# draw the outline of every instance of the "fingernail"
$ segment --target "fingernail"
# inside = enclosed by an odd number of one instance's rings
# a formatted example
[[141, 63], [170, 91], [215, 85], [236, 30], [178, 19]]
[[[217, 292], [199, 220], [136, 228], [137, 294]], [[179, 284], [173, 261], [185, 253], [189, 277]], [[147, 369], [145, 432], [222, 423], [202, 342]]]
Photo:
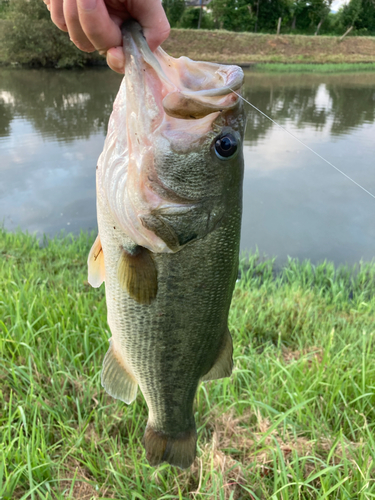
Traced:
[[83, 10], [91, 10], [95, 9], [97, 2], [97, 0], [78, 0], [78, 6]]

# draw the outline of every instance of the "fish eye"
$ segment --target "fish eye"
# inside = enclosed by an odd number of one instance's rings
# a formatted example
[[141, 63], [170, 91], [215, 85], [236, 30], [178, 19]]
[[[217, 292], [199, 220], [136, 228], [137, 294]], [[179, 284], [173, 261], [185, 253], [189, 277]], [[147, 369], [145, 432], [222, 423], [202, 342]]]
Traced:
[[237, 151], [237, 140], [234, 135], [230, 133], [226, 133], [225, 135], [217, 137], [214, 141], [215, 152], [218, 158], [225, 160], [229, 159], [234, 156]]

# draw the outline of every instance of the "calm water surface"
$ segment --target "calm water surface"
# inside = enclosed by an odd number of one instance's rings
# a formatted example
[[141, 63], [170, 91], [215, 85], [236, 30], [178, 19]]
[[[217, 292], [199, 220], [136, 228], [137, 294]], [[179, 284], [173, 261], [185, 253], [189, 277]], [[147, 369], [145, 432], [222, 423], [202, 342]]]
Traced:
[[[96, 229], [95, 194], [95, 166], [103, 146], [108, 118], [122, 77], [104, 69], [76, 71], [11, 70], [0, 69], [0, 220], [8, 230], [20, 229], [53, 235], [63, 230], [76, 233], [81, 229]], [[241, 246], [244, 251], [258, 249], [269, 256], [277, 256], [280, 263], [290, 256], [317, 262], [327, 259], [339, 264], [373, 259], [375, 252], [375, 200], [366, 194], [304, 148], [296, 141], [252, 109], [248, 109], [245, 149], [244, 212]], [[271, 75], [249, 72], [246, 76], [245, 97], [370, 191], [375, 193], [375, 74], [331, 75]]]

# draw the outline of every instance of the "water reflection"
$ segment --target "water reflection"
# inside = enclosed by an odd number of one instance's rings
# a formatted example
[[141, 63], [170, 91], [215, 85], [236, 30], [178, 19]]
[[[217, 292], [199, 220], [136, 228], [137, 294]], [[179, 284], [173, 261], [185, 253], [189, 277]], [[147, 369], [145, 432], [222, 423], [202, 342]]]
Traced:
[[12, 108], [14, 107], [9, 105], [7, 93], [3, 91], [0, 94], [0, 137], [5, 137], [10, 135], [10, 124], [13, 118]]
[[[43, 137], [52, 137], [67, 142], [91, 137], [90, 135], [100, 133], [105, 134], [109, 115], [112, 109], [113, 101], [117, 93], [121, 76], [101, 70], [81, 71], [15, 70], [2, 69], [0, 75], [0, 104], [7, 114], [4, 123], [9, 122], [16, 116], [26, 118]], [[1, 128], [7, 130], [0, 119]]]
[[[281, 76], [250, 73], [247, 77], [244, 95], [247, 99], [280, 124], [292, 123], [294, 129], [312, 128], [317, 131], [325, 129], [327, 133], [336, 136], [343, 135], [365, 123], [373, 123], [375, 119], [375, 74], [313, 75], [287, 75]], [[260, 138], [264, 138], [267, 131], [273, 127], [273, 123], [265, 120], [256, 111], [252, 110], [248, 114], [246, 140], [250, 143], [256, 143]]]
[[[283, 261], [288, 255], [302, 259], [310, 258], [315, 262], [326, 259], [341, 263], [353, 263], [361, 259], [372, 260], [374, 256], [375, 238], [375, 226], [373, 222], [374, 200], [360, 190], [284, 132], [256, 112], [252, 110], [248, 115], [248, 127], [246, 132], [245, 163], [244, 213], [242, 239], [242, 249], [254, 249], [258, 246], [261, 251], [269, 255], [279, 255]], [[374, 74], [346, 75], [303, 75], [269, 76], [253, 74], [251, 78], [251, 87], [246, 86], [246, 97], [303, 141], [369, 190], [375, 193], [374, 157], [375, 145], [373, 138], [375, 133], [374, 114]]]
[[[103, 146], [109, 116], [121, 77], [108, 70], [62, 71], [18, 70], [0, 69], [0, 153], [1, 157], [0, 218], [9, 229], [20, 228], [54, 235], [62, 229], [75, 232], [96, 227], [95, 202], [95, 165]], [[374, 201], [305, 150], [293, 139], [254, 110], [248, 109], [245, 154], [246, 159], [242, 248], [254, 250], [256, 246], [263, 252], [285, 259], [286, 255], [318, 261], [325, 258], [338, 262], [354, 262], [363, 257], [368, 260], [372, 259], [375, 240], [375, 228], [373, 222]], [[255, 105], [369, 189], [375, 192], [375, 178], [373, 168], [375, 121], [375, 74], [335, 75], [267, 75], [251, 72], [246, 75], [244, 96]]]
[[[109, 115], [121, 80], [121, 76], [102, 69], [79, 71], [19, 70], [0, 69], [0, 135], [5, 136], [10, 134], [10, 123], [14, 116], [26, 118], [43, 137], [53, 137], [66, 142], [81, 138], [87, 138], [93, 133], [105, 133]], [[300, 129], [313, 126], [315, 130], [322, 130], [328, 123], [330, 135], [341, 135], [365, 123], [373, 123], [375, 119], [375, 74], [370, 73], [335, 75], [267, 75], [250, 72], [246, 74], [246, 81], [243, 96], [279, 123], [292, 122], [294, 127]], [[250, 108], [248, 115], [246, 139], [249, 143], [256, 143], [274, 125]]]

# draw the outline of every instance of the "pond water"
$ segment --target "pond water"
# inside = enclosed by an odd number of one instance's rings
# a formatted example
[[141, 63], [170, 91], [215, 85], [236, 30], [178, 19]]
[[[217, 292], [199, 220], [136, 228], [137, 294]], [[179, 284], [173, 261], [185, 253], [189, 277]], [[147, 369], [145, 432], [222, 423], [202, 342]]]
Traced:
[[[77, 233], [82, 229], [96, 230], [95, 193], [95, 166], [103, 146], [108, 119], [122, 77], [106, 69], [76, 71], [15, 70], [0, 68], [0, 220], [8, 230], [20, 229], [52, 236], [61, 231]], [[311, 260], [316, 263], [326, 259], [341, 264], [373, 259], [375, 251], [375, 200], [361, 190], [256, 111], [245, 105], [247, 112], [245, 151], [244, 210], [241, 246], [243, 251], [259, 249], [259, 253], [277, 257], [280, 264], [289, 256]], [[264, 74], [248, 71], [243, 96], [371, 192], [375, 194], [375, 73], [342, 74], [336, 75]]]

